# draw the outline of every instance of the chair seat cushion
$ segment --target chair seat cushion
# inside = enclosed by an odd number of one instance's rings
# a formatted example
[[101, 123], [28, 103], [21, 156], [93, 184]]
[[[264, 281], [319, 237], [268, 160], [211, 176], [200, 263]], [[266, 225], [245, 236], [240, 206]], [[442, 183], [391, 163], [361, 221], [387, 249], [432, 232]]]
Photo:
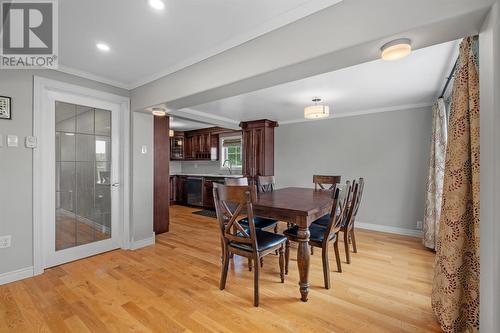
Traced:
[[[310, 232], [310, 241], [318, 242], [322, 242], [324, 238], [326, 230], [326, 228], [320, 225], [315, 224], [311, 224], [309, 228]], [[298, 233], [299, 229], [298, 226], [295, 226], [289, 229], [288, 229], [283, 232], [285, 236], [287, 236], [291, 238], [298, 238]], [[334, 239], [336, 236], [336, 234], [332, 234], [334, 235], [331, 235], [330, 240]]]
[[[328, 214], [313, 222], [313, 224], [318, 225], [325, 227], [327, 226], [330, 221], [330, 214]], [[343, 222], [341, 227], [344, 228], [346, 227], [347, 223], [347, 217]]]
[[320, 218], [313, 222], [314, 225], [319, 225], [325, 227], [327, 226], [330, 220], [330, 214], [328, 214]]
[[[258, 229], [265, 229], [273, 227], [278, 223], [278, 220], [254, 216], [254, 220], [255, 228]], [[239, 221], [240, 225], [244, 228], [250, 227], [249, 226], [247, 217], [240, 220]]]
[[[257, 250], [260, 252], [276, 247], [285, 242], [287, 239], [286, 237], [280, 234], [277, 234], [260, 230], [256, 230]], [[242, 250], [251, 252], [252, 248], [251, 244], [246, 244], [232, 241], [228, 243], [234, 247]]]

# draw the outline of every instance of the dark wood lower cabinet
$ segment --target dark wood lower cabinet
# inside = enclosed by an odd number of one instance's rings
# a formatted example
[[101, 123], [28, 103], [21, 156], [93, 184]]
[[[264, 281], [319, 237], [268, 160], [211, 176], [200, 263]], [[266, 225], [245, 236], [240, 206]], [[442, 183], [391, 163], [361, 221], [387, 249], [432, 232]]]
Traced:
[[203, 183], [203, 207], [206, 208], [211, 209], [215, 208], [213, 193], [213, 180], [207, 179], [205, 179]]
[[177, 176], [176, 179], [176, 202], [181, 205], [187, 205], [187, 177], [183, 176]]

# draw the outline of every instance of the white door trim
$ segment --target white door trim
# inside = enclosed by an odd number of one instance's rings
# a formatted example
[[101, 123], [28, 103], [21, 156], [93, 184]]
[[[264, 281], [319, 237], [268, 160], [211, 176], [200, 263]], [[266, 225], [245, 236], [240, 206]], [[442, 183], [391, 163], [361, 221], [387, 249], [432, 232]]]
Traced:
[[79, 96], [83, 98], [91, 98], [113, 105], [119, 110], [120, 116], [119, 124], [121, 141], [119, 154], [122, 171], [119, 180], [121, 189], [120, 194], [120, 218], [122, 222], [121, 238], [121, 247], [126, 249], [130, 247], [130, 198], [130, 172], [129, 168], [130, 162], [130, 99], [125, 97], [46, 78], [34, 76], [33, 104], [34, 136], [38, 138], [38, 144], [33, 153], [33, 263], [34, 275], [42, 274], [46, 265], [44, 237], [43, 217], [50, 205], [45, 189], [46, 176], [48, 171], [44, 170], [43, 158], [44, 154], [44, 147], [52, 146], [54, 142], [44, 142], [42, 134], [48, 125], [49, 117], [44, 117], [43, 113], [50, 99], [50, 95], [66, 93]]

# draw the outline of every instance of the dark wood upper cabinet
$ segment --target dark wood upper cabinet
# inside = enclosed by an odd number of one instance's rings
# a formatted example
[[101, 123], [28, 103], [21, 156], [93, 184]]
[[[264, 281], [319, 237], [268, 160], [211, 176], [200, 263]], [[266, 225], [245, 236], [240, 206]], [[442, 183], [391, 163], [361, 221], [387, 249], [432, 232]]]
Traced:
[[[170, 138], [171, 144], [171, 160], [219, 160], [219, 140], [220, 134], [235, 133], [239, 133], [239, 131], [230, 130], [218, 127], [212, 127], [203, 129], [183, 132], [175, 132], [174, 137]], [[182, 148], [178, 149], [178, 143], [182, 140]]]
[[256, 176], [270, 176], [274, 175], [274, 129], [278, 126], [277, 122], [265, 119], [255, 121], [241, 122], [240, 125], [242, 129], [243, 143], [243, 162], [242, 173], [251, 180], [255, 180]]
[[185, 157], [185, 141], [184, 132], [174, 132], [174, 136], [170, 138], [170, 159], [173, 160], [183, 160]]

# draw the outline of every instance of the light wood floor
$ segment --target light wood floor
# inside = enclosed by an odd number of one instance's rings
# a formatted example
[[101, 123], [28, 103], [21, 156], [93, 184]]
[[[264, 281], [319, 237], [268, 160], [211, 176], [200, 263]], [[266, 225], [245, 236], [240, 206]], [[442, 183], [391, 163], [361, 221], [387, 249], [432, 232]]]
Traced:
[[333, 251], [330, 255], [332, 274], [332, 290], [323, 289], [321, 256], [318, 250], [311, 258], [311, 289], [308, 303], [299, 302], [298, 279], [294, 248], [289, 273], [284, 284], [279, 283], [279, 267], [276, 255], [267, 256], [261, 275], [261, 307], [253, 308], [253, 280], [244, 258], [236, 257], [230, 268], [226, 291], [219, 291], [220, 258], [219, 239], [216, 227], [216, 220], [191, 214], [193, 209], [176, 206], [171, 209], [171, 233], [156, 236], [156, 245], [134, 251], [118, 250], [49, 269], [42, 275], [0, 287], [0, 332], [230, 332], [440, 332], [432, 313], [430, 305], [433, 253], [424, 249], [418, 239], [359, 230], [357, 234], [359, 253], [353, 255], [353, 264], [347, 265], [341, 249], [344, 273], [334, 272], [335, 262]]

